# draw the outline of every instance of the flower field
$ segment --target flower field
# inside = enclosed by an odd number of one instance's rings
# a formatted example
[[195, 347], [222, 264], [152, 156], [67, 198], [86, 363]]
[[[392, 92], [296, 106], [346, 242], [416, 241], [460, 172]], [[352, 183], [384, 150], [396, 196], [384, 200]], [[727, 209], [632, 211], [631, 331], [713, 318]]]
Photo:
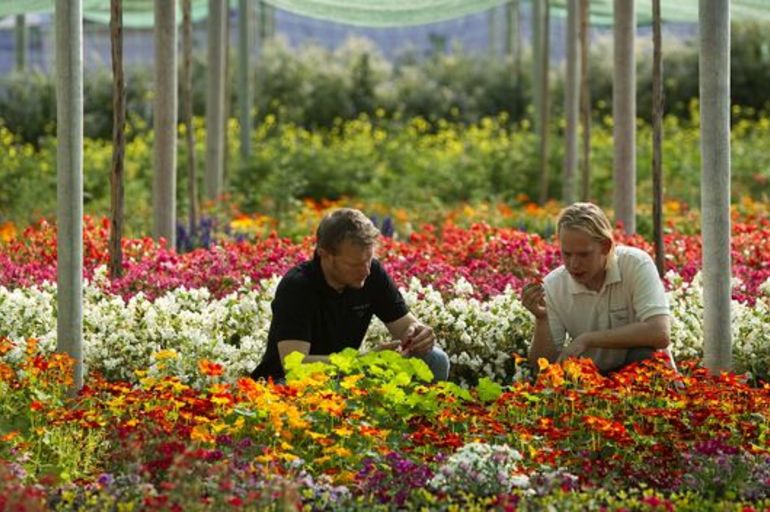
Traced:
[[[4, 228], [0, 251], [0, 510], [215, 510], [226, 508], [253, 510], [588, 510], [770, 510], [770, 384], [770, 263], [770, 225], [749, 215], [735, 216], [733, 228], [733, 355], [738, 374], [711, 376], [697, 366], [702, 352], [702, 292], [699, 276], [701, 238], [682, 229], [668, 229], [666, 286], [671, 304], [673, 351], [683, 372], [673, 376], [660, 361], [639, 365], [609, 378], [601, 377], [587, 361], [571, 360], [559, 365], [542, 364], [537, 379], [518, 355], [526, 352], [533, 322], [517, 298], [521, 285], [559, 265], [558, 248], [550, 238], [508, 227], [474, 222], [470, 210], [383, 241], [379, 255], [417, 316], [432, 325], [453, 363], [451, 382], [430, 387], [423, 362], [403, 359], [392, 352], [342, 353], [329, 365], [296, 365], [284, 386], [244, 378], [262, 357], [270, 319], [270, 302], [280, 274], [312, 252], [312, 238], [294, 241], [274, 235], [243, 240], [221, 238], [209, 247], [178, 254], [148, 239], [124, 239], [125, 275], [112, 282], [106, 276], [108, 228], [105, 222], [86, 218], [83, 321], [87, 387], [74, 399], [67, 396], [69, 360], [54, 353], [56, 332], [56, 228], [44, 222], [19, 231]], [[374, 323], [366, 344], [388, 338], [384, 326]], [[636, 235], [622, 242], [651, 251], [651, 243]]]

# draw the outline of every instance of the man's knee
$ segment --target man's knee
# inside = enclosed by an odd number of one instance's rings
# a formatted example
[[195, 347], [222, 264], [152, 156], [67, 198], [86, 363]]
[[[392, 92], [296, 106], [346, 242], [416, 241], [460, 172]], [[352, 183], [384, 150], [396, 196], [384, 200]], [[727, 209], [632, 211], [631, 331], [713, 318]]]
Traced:
[[624, 363], [624, 366], [643, 361], [653, 359], [655, 349], [648, 347], [637, 347], [628, 350]]
[[435, 347], [429, 352], [420, 358], [428, 365], [434, 376], [433, 382], [444, 381], [448, 380], [450, 365], [449, 357], [443, 350], [437, 347]]

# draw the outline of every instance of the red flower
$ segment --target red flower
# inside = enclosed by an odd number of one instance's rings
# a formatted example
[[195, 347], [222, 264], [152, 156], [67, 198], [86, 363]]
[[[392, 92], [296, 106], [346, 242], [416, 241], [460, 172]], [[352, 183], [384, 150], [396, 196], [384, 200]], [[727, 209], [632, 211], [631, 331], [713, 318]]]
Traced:
[[219, 376], [224, 373], [224, 369], [222, 365], [213, 362], [206, 359], [203, 359], [198, 362], [198, 367], [201, 373], [210, 377]]

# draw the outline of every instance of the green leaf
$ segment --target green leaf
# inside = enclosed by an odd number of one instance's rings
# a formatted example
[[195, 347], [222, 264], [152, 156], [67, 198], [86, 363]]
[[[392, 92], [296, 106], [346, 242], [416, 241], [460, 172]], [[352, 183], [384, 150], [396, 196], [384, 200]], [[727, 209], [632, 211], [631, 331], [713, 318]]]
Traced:
[[463, 400], [468, 401], [472, 400], [472, 397], [469, 391], [452, 382], [444, 381], [436, 384], [436, 387], [440, 390], [450, 395]]
[[409, 358], [408, 360], [415, 374], [418, 378], [424, 382], [430, 382], [433, 380], [434, 376], [432, 372], [426, 363], [422, 360], [418, 358]]
[[305, 377], [317, 373], [327, 373], [334, 369], [332, 366], [324, 362], [302, 363], [304, 356], [300, 353], [295, 351], [288, 355], [284, 360], [284, 366], [286, 370], [286, 377], [287, 381], [292, 380], [300, 380]]
[[380, 388], [383, 393], [383, 397], [388, 401], [392, 403], [399, 404], [404, 402], [406, 395], [404, 391], [396, 384], [391, 382], [392, 383], [386, 383]]
[[283, 361], [284, 367], [287, 372], [289, 372], [300, 367], [305, 356], [302, 353], [295, 351], [286, 356]]
[[351, 373], [356, 365], [357, 352], [351, 349], [346, 349], [339, 353], [334, 353], [329, 356], [331, 364], [338, 368], [342, 373], [347, 374]]
[[477, 387], [477, 391], [480, 401], [489, 402], [497, 400], [502, 393], [502, 386], [486, 377], [481, 378]]
[[392, 382], [399, 386], [404, 386], [410, 383], [412, 379], [410, 373], [404, 372], [405, 371], [400, 371], [393, 377]]

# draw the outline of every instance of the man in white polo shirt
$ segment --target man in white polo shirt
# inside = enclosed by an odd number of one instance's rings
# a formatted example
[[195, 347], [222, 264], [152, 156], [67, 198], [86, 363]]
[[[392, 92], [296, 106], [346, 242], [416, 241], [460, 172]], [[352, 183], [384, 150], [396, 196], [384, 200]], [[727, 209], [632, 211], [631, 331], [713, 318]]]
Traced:
[[549, 273], [542, 282], [525, 286], [521, 295], [522, 304], [535, 316], [535, 328], [528, 359], [534, 365], [540, 357], [555, 362], [574, 356], [590, 357], [603, 373], [618, 370], [629, 364], [650, 358], [656, 350], [664, 350], [671, 359], [669, 310], [664, 290], [653, 261], [647, 253], [639, 249], [615, 245], [611, 223], [604, 212], [593, 203], [576, 203], [562, 210], [557, 221], [557, 232], [560, 242], [563, 265]]

